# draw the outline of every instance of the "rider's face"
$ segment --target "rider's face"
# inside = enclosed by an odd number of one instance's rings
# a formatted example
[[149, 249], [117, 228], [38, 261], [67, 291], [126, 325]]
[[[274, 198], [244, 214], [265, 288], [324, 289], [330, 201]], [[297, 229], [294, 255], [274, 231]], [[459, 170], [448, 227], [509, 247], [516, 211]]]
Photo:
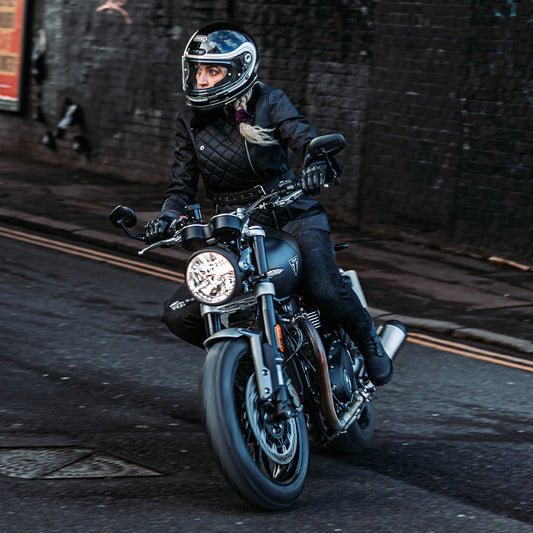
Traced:
[[218, 83], [223, 80], [227, 73], [227, 69], [225, 67], [214, 65], [204, 65], [200, 64], [196, 66], [196, 81], [198, 89], [208, 89], [214, 87]]

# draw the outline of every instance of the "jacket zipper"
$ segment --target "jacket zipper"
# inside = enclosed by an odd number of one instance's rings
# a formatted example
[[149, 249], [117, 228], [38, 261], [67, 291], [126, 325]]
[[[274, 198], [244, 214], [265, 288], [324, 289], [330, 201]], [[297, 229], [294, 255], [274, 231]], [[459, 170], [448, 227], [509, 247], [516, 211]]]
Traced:
[[[254, 174], [258, 180], [258, 184], [261, 185], [261, 179], [259, 175], [257, 173], [252, 163], [248, 147], [248, 143], [246, 139], [244, 139], [244, 142], [246, 154], [251, 168]], [[279, 224], [278, 217], [275, 211], [271, 211], [270, 213], [273, 219], [274, 223], [274, 227], [275, 227], [279, 228]]]
[[254, 167], [251, 159], [248, 147], [248, 143], [246, 139], [244, 139], [245, 153], [246, 151], [247, 158], [253, 173], [258, 180], [258, 183], [261, 184], [261, 179]]

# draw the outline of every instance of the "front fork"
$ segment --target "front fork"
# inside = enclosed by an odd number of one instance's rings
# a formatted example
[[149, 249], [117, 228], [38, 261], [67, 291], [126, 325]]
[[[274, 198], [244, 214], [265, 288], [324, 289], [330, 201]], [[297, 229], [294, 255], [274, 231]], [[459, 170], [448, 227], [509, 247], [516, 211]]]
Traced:
[[290, 402], [286, 383], [284, 377], [283, 365], [284, 359], [278, 341], [278, 335], [276, 329], [277, 323], [274, 311], [274, 301], [275, 289], [273, 283], [266, 281], [257, 285], [255, 289], [257, 299], [261, 307], [261, 314], [263, 321], [263, 327], [266, 338], [262, 344], [262, 358], [272, 377], [272, 383], [274, 394], [273, 398], [275, 407], [274, 411], [272, 415], [273, 420], [282, 420], [287, 419], [296, 414], [293, 409]]
[[[292, 404], [289, 400], [287, 386], [283, 377], [283, 357], [277, 343], [275, 332], [275, 323], [269, 335], [265, 328], [265, 333], [244, 328], [222, 328], [219, 313], [209, 306], [201, 305], [202, 313], [205, 319], [208, 331], [208, 337], [204, 344], [206, 350], [219, 340], [233, 338], [245, 338], [249, 344], [254, 366], [257, 388], [260, 399], [265, 402], [271, 402], [274, 408], [269, 411], [274, 421], [287, 419], [296, 415], [301, 409], [297, 396], [291, 394]], [[255, 291], [261, 294], [257, 298], [264, 311], [273, 304], [271, 291], [274, 286], [270, 283], [261, 283]], [[271, 319], [265, 318], [265, 324]]]
[[271, 414], [272, 420], [284, 420], [296, 415], [300, 410], [297, 404], [297, 398], [291, 402], [284, 377], [283, 366], [284, 359], [278, 339], [277, 330], [277, 322], [274, 307], [275, 288], [270, 278], [264, 243], [265, 232], [261, 227], [253, 226], [246, 230], [248, 235], [252, 240], [252, 247], [257, 268], [256, 276], [260, 279], [254, 287], [254, 295], [258, 303], [263, 324], [263, 333], [246, 329], [222, 330], [220, 315], [214, 310], [208, 306], [202, 306], [202, 313], [205, 319], [210, 343], [218, 337], [246, 337], [249, 341], [253, 359], [258, 391], [262, 401], [273, 401], [273, 409]]
[[255, 296], [260, 306], [263, 328], [266, 338], [262, 350], [265, 366], [271, 371], [274, 394], [274, 411], [272, 415], [274, 420], [288, 419], [295, 414], [291, 406], [283, 372], [283, 355], [279, 346], [276, 328], [278, 326], [274, 309], [274, 303], [275, 289], [274, 285], [270, 280], [269, 272], [264, 241], [265, 235], [264, 229], [258, 226], [248, 227], [248, 233], [252, 238], [252, 247], [257, 268], [257, 274], [261, 279], [254, 289]]

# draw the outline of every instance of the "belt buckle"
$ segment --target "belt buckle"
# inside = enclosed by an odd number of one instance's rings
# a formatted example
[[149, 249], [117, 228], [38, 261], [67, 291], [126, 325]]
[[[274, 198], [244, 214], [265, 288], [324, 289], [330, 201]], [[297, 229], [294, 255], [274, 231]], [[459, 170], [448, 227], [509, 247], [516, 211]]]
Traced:
[[254, 191], [255, 189], [260, 195], [261, 196], [265, 196], [267, 193], [264, 188], [263, 185], [259, 184], [254, 187]]

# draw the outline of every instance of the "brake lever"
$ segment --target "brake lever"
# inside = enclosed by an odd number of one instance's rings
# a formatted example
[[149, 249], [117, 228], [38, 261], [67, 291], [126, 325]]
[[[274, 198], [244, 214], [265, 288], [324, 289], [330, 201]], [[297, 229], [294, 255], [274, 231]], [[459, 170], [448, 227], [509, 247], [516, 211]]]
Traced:
[[156, 248], [166, 245], [171, 246], [177, 244], [181, 242], [181, 237], [182, 236], [178, 235], [152, 244], [142, 250], [138, 251], [138, 255], [141, 256]]
[[299, 189], [297, 190], [286, 197], [274, 202], [275, 207], [284, 207], [289, 204], [296, 200], [299, 197], [303, 195], [303, 190]]
[[304, 193], [299, 189], [292, 193], [284, 199], [280, 200], [278, 199], [272, 200], [273, 197], [295, 189], [297, 186], [293, 180], [285, 180], [280, 182], [277, 188], [268, 194], [259, 199], [245, 210], [243, 218], [246, 219], [255, 211], [269, 208], [269, 206], [276, 207], [283, 207]]

